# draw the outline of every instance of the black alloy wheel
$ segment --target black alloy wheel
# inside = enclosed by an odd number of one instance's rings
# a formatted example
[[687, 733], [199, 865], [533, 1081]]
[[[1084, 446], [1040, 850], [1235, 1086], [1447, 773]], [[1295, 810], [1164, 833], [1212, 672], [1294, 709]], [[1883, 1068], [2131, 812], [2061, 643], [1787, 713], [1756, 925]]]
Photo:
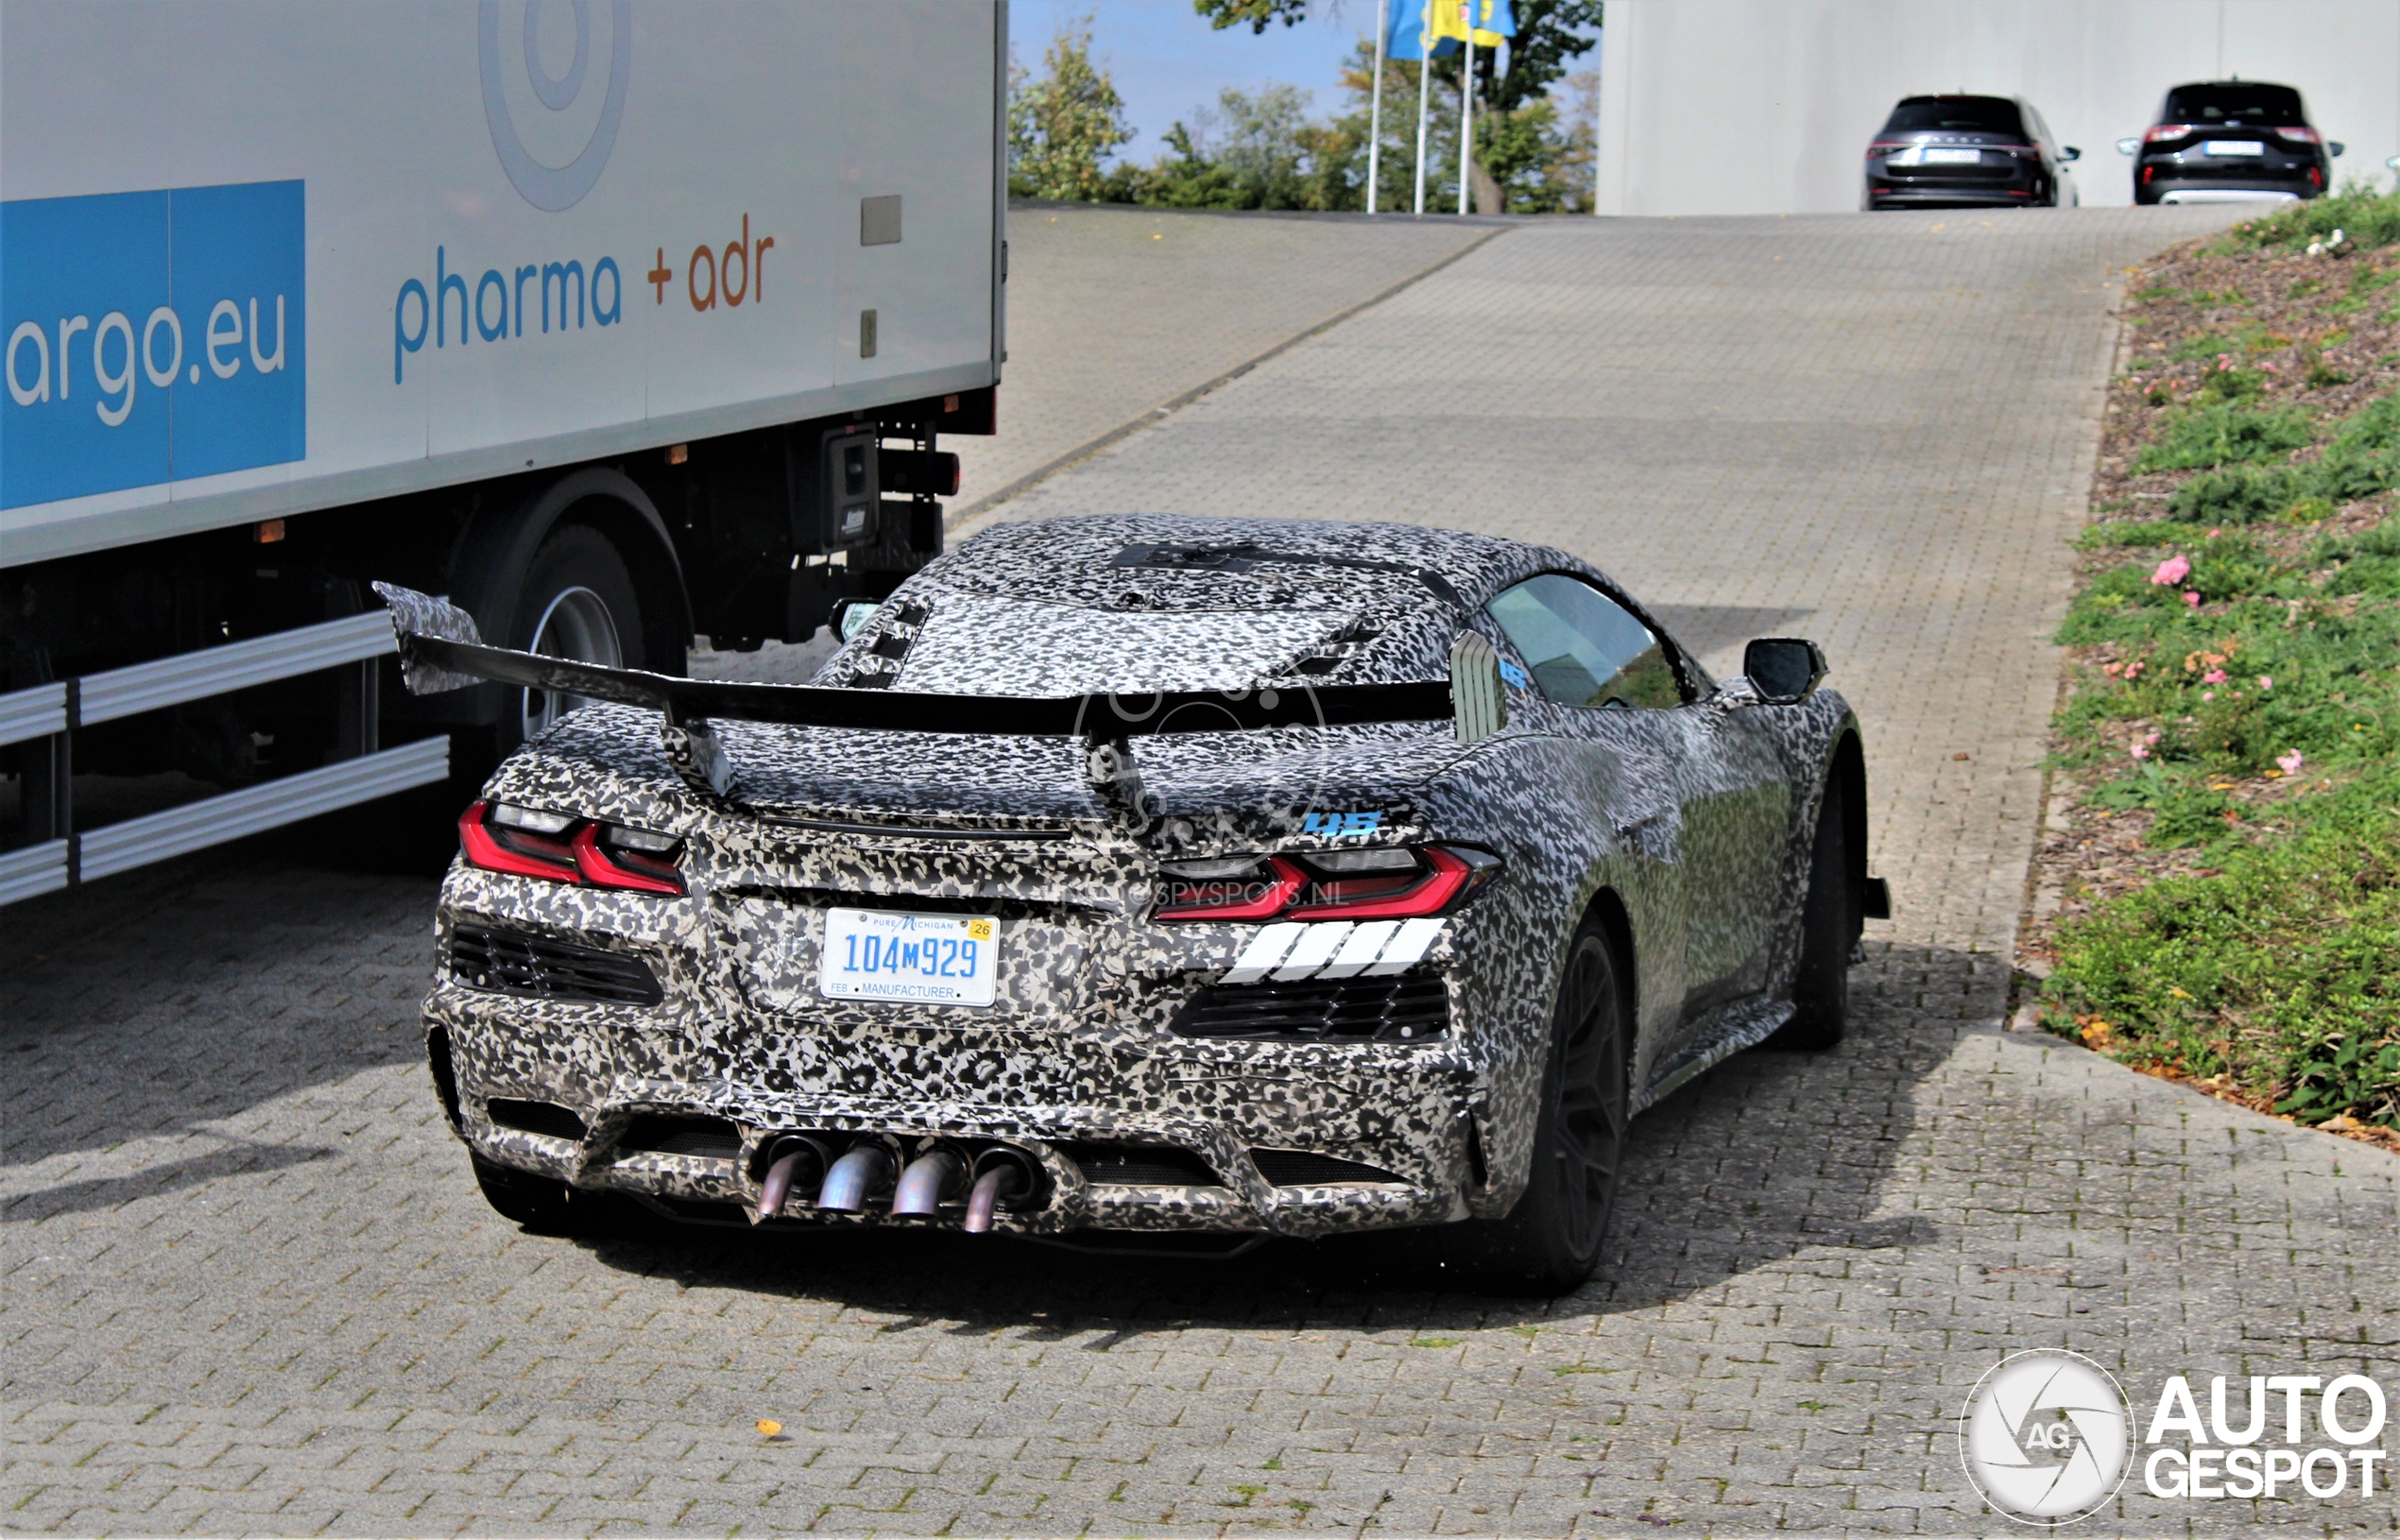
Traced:
[[1843, 789], [1837, 779], [1824, 792], [1812, 847], [1809, 884], [1803, 906], [1801, 952], [1793, 990], [1794, 1015], [1763, 1046], [1774, 1050], [1821, 1051], [1837, 1045], [1845, 1034], [1849, 1011], [1848, 978], [1851, 944], [1860, 930], [1848, 872], [1848, 850]]
[[1599, 1261], [1616, 1200], [1630, 1114], [1630, 1021], [1616, 959], [1607, 936], [1596, 921], [1587, 918], [1570, 941], [1554, 1013], [1527, 1187], [1512, 1212], [1500, 1220], [1465, 1222], [1442, 1231], [1446, 1279], [1485, 1293], [1547, 1297], [1567, 1293], [1586, 1282]]
[[471, 1152], [470, 1156], [477, 1186], [490, 1207], [502, 1216], [537, 1234], [595, 1238], [612, 1233], [625, 1220], [625, 1203], [613, 1193], [578, 1190], [562, 1181], [495, 1163]]

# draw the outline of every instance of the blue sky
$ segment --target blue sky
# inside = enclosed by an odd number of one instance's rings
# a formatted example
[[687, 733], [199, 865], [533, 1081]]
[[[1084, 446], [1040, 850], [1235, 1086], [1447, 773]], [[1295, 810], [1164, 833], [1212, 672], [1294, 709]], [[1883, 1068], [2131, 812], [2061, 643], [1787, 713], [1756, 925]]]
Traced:
[[1062, 21], [1090, 13], [1095, 56], [1110, 72], [1138, 136], [1118, 154], [1146, 163], [1163, 151], [1162, 134], [1179, 118], [1188, 121], [1196, 107], [1212, 104], [1225, 86], [1252, 90], [1270, 83], [1291, 83], [1311, 94], [1311, 115], [1326, 115], [1340, 106], [1339, 69], [1357, 39], [1373, 34], [1378, 0], [1315, 0], [1306, 20], [1296, 26], [1276, 26], [1257, 36], [1246, 26], [1217, 32], [1184, 0], [1010, 0], [1010, 31], [1018, 60], [1036, 75], [1041, 73], [1041, 54]]

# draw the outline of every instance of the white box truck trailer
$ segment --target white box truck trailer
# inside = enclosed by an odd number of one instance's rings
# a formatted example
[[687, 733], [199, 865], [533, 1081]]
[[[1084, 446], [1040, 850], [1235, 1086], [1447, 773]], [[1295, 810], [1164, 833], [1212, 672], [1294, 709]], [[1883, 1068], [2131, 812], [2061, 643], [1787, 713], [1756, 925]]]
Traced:
[[[727, 648], [807, 639], [844, 597], [880, 597], [942, 547], [941, 498], [958, 489], [940, 435], [993, 433], [1003, 336], [1005, 0], [0, 0], [0, 749], [11, 780], [0, 851], [0, 903], [407, 788], [474, 777], [571, 703], [493, 686], [419, 702], [383, 685], [390, 638], [367, 583], [384, 577], [453, 596], [490, 637], [561, 655], [679, 673], [695, 632]], [[95, 776], [208, 782], [214, 795], [94, 825]]]

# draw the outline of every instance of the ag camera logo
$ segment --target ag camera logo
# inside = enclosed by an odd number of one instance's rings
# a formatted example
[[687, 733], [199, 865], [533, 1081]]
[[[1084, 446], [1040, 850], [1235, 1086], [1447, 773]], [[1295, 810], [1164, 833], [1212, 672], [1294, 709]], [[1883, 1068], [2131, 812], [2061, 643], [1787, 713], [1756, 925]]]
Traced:
[[2057, 1526], [2085, 1518], [2114, 1498], [2128, 1472], [2134, 1431], [2131, 1412], [2119, 1386], [2098, 1363], [2077, 1353], [2038, 1348], [2011, 1355], [1982, 1377], [1969, 1398], [1960, 1423], [1961, 1459], [1971, 1482], [1995, 1511], [2023, 1523]]

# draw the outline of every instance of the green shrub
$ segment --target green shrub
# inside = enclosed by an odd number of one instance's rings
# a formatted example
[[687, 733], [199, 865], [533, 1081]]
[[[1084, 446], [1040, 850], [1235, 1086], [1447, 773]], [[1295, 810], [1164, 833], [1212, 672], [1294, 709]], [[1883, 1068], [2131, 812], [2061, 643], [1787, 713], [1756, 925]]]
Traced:
[[2227, 253], [2272, 248], [2296, 251], [2340, 229], [2363, 251], [2400, 243], [2400, 195], [2381, 194], [2355, 180], [2336, 192], [2234, 228], [2220, 243], [2219, 249]]
[[2275, 1097], [2279, 1109], [2312, 1124], [2341, 1113], [2388, 1127], [2400, 1127], [2400, 771], [2388, 766], [2337, 792], [2288, 805], [2289, 836], [2257, 845], [2227, 844], [2215, 876], [2170, 878], [2107, 903], [2059, 932], [2059, 963], [2043, 989], [2045, 1025], [2135, 1063], [2167, 1065], [2199, 1078], [2223, 1073], [2253, 1094]]
[[2203, 470], [2278, 459], [2312, 442], [2315, 431], [2311, 414], [2299, 406], [2254, 410], [2229, 402], [2192, 405], [2175, 412], [2163, 423], [2158, 436], [2143, 450], [2134, 466], [2137, 472], [2181, 470]]
[[2312, 479], [2293, 469], [2243, 469], [2210, 471], [2189, 478], [2170, 497], [2166, 507], [2174, 519], [2186, 524], [2238, 525], [2262, 522], [2275, 518], [2306, 496]]

